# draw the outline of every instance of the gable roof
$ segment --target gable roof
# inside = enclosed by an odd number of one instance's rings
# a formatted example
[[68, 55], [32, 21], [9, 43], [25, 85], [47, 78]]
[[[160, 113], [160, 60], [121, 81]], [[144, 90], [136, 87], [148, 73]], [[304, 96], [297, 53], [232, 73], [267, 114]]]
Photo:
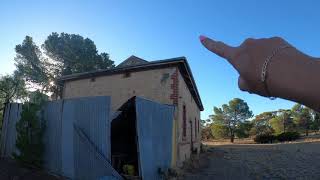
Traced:
[[118, 65], [117, 67], [121, 67], [128, 66], [136, 65], [146, 63], [147, 63], [149, 62], [145, 60], [140, 58], [133, 55], [131, 56]]
[[[195, 82], [189, 65], [185, 57], [176, 57], [178, 58], [174, 58], [161, 60], [141, 62], [133, 65], [124, 65], [120, 66], [122, 63], [117, 66], [114, 68], [94, 71], [82, 73], [78, 73], [64, 76], [58, 79], [59, 83], [63, 83], [66, 81], [71, 81], [75, 80], [95, 77], [100, 76], [104, 76], [122, 73], [125, 72], [143, 71], [144, 70], [157, 69], [167, 67], [178, 67], [180, 72], [182, 75], [189, 90], [200, 110], [202, 111], [204, 110], [200, 96]], [[127, 60], [131, 58], [129, 56], [129, 58]], [[141, 59], [144, 61], [146, 60]]]

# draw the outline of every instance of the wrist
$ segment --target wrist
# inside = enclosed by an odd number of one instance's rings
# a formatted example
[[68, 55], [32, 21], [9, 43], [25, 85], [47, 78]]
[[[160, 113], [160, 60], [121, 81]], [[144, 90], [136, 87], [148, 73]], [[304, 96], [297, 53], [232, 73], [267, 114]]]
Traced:
[[319, 71], [320, 67], [320, 61], [316, 61], [312, 58], [292, 48], [278, 53], [270, 64], [268, 72], [269, 75], [267, 81], [270, 93], [273, 96], [295, 101], [306, 105], [315, 107], [317, 105], [311, 104], [316, 100], [313, 98], [317, 97], [320, 87], [318, 89], [314, 87], [319, 80], [320, 75]]

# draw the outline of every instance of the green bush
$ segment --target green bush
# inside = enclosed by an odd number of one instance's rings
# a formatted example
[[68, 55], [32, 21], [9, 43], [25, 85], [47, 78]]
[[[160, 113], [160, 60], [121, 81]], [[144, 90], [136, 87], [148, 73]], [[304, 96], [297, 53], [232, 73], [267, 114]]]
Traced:
[[288, 141], [293, 141], [299, 138], [300, 136], [301, 135], [297, 132], [284, 132], [278, 135], [277, 136], [277, 140], [281, 142]]
[[210, 127], [211, 129], [211, 133], [215, 139], [219, 139], [228, 137], [228, 127], [220, 123], [212, 123]]
[[268, 143], [273, 143], [276, 139], [277, 138], [273, 135], [269, 134], [259, 134], [261, 135], [256, 135], [254, 139], [255, 142], [258, 143], [263, 143], [261, 144]]
[[276, 135], [266, 134], [256, 135], [256, 137], [254, 139], [255, 142], [258, 143], [272, 143], [276, 140], [280, 142], [289, 141], [293, 141], [299, 138], [300, 136], [301, 135], [297, 132], [285, 132], [275, 136]]
[[38, 114], [40, 110], [40, 105], [29, 103], [27, 103], [22, 106], [21, 119], [17, 122], [16, 127], [17, 134], [16, 145], [20, 153], [13, 153], [13, 157], [19, 162], [24, 165], [29, 166], [41, 168], [43, 164], [43, 154], [44, 150], [43, 137], [45, 126], [44, 122], [40, 120]]

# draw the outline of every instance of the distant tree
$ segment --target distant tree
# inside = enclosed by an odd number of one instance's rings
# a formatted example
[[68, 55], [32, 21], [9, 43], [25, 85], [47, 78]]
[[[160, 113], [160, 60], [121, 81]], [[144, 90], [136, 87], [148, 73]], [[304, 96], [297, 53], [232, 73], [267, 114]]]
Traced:
[[4, 106], [3, 105], [4, 103], [8, 103], [13, 101], [14, 100], [23, 98], [27, 96], [27, 93], [24, 81], [18, 74], [14, 73], [13, 75], [9, 75], [1, 76], [0, 79], [0, 100], [1, 104], [0, 106], [0, 110], [2, 110]]
[[274, 131], [270, 123], [270, 120], [275, 117], [277, 112], [275, 111], [271, 112], [264, 112], [256, 116], [255, 117], [252, 121], [253, 126], [250, 131], [250, 135], [270, 135], [274, 133]]
[[235, 131], [235, 135], [239, 138], [248, 138], [250, 135], [250, 130], [252, 129], [253, 125], [254, 124], [250, 121], [245, 121], [241, 123], [240, 123], [236, 130]]
[[47, 38], [42, 46], [42, 52], [40, 49], [33, 41], [31, 37], [27, 36], [21, 44], [17, 45], [15, 49], [17, 54], [15, 60], [17, 69], [27, 82], [30, 82], [40, 88], [41, 92], [51, 92], [57, 94], [59, 94], [57, 80], [61, 76], [75, 73], [79, 73], [109, 68], [114, 67], [114, 62], [109, 57], [107, 53], [99, 53], [93, 41], [87, 38], [84, 38], [79, 35], [63, 33], [59, 34], [57, 33], [53, 33], [47, 37]]
[[284, 124], [282, 119], [278, 116], [275, 117], [269, 120], [271, 127], [272, 125], [272, 129], [273, 129], [275, 134], [280, 134], [285, 131], [282, 130], [284, 130], [284, 126], [283, 126]]
[[209, 126], [212, 122], [211, 119], [207, 119], [205, 120], [201, 120], [200, 123], [202, 124], [200, 124], [202, 128]]
[[287, 109], [279, 109], [278, 112], [278, 116], [280, 120], [283, 124], [283, 132], [292, 131], [294, 131], [295, 128], [292, 116], [292, 111]]
[[0, 132], [2, 128], [3, 117], [5, 105], [7, 103], [9, 103], [19, 99], [25, 99], [23, 98], [27, 97], [27, 91], [26, 89], [24, 80], [15, 72], [13, 75], [9, 75], [1, 76], [0, 79]]
[[224, 138], [228, 137], [228, 127], [223, 124], [219, 122], [215, 122], [210, 125], [211, 133], [213, 137], [213, 138], [217, 139]]
[[315, 131], [319, 131], [320, 127], [320, 113], [316, 111], [312, 110], [311, 111], [312, 121], [310, 127], [310, 129]]
[[205, 126], [207, 127], [202, 128], [201, 133], [201, 140], [205, 140], [204, 141], [208, 140], [213, 139], [212, 132], [211, 131], [211, 127], [209, 126]]
[[292, 118], [291, 111], [289, 110], [279, 109], [274, 116], [274, 117], [269, 120], [269, 122], [274, 131], [275, 134], [279, 134], [285, 132], [290, 132], [295, 131], [295, 126]]
[[295, 104], [292, 109], [291, 111], [292, 111], [294, 121], [299, 128], [300, 129], [304, 131], [305, 131], [305, 135], [308, 136], [309, 130], [312, 123], [312, 111], [311, 109], [304, 106], [300, 104]]
[[223, 104], [221, 108], [214, 107], [214, 114], [210, 116], [214, 123], [220, 123], [227, 127], [228, 129], [230, 140], [232, 142], [234, 142], [234, 138], [236, 129], [240, 127], [238, 126], [245, 121], [253, 116], [252, 111], [250, 111], [249, 107], [246, 102], [241, 99], [237, 98], [236, 98], [232, 100], [227, 104]]

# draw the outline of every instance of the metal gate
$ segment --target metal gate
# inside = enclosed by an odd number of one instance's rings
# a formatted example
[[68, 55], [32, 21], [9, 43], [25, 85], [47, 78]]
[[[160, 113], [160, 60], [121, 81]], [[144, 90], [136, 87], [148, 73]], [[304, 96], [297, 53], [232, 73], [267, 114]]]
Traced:
[[[44, 165], [46, 169], [54, 173], [66, 176], [72, 179], [98, 179], [104, 177], [112, 177], [118, 179], [123, 179], [110, 165], [110, 124], [109, 119], [110, 101], [110, 97], [100, 96], [98, 97], [90, 97], [53, 101], [47, 103], [43, 108], [43, 118], [46, 124], [46, 129], [44, 137], [45, 150], [44, 157], [45, 163]], [[1, 155], [5, 157], [10, 157], [12, 152], [16, 151], [15, 145], [16, 135], [15, 123], [20, 119], [21, 104], [8, 104], [6, 108], [4, 123], [1, 136]]]
[[153, 180], [162, 179], [159, 173], [159, 169], [164, 170], [170, 168], [172, 156], [172, 133], [174, 113], [174, 106], [161, 104], [152, 101], [137, 97], [136, 100], [136, 110], [138, 142], [139, 156], [140, 160], [141, 176], [147, 180], [151, 179]]

